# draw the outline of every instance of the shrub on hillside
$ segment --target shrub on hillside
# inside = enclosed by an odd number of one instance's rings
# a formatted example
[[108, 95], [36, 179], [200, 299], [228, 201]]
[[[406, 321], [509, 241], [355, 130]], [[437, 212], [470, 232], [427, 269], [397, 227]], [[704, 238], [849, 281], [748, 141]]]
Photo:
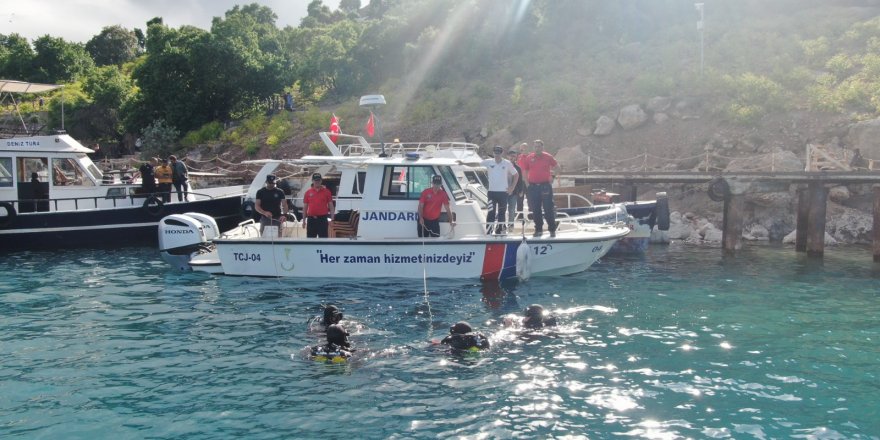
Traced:
[[850, 58], [846, 54], [839, 53], [830, 58], [825, 64], [825, 68], [828, 70], [839, 80], [846, 78], [854, 67], [854, 64]]
[[192, 147], [201, 144], [220, 139], [224, 131], [223, 125], [216, 121], [212, 121], [195, 130], [188, 132], [181, 140], [181, 144], [186, 147]]
[[801, 41], [801, 48], [806, 62], [812, 66], [817, 67], [823, 65], [830, 52], [830, 45], [827, 37], [824, 36], [813, 40], [807, 40]]
[[[315, 133], [321, 131], [328, 131], [332, 113], [322, 111], [316, 107], [310, 105], [307, 106], [305, 111], [297, 115], [306, 132], [311, 133]], [[344, 133], [349, 130], [343, 130]]]

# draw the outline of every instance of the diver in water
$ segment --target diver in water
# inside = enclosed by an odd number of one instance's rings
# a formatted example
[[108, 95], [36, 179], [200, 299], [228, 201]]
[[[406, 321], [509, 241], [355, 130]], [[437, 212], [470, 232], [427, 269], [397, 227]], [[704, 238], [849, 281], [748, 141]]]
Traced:
[[474, 332], [471, 326], [467, 322], [461, 321], [450, 327], [450, 335], [447, 336], [439, 343], [448, 345], [456, 350], [467, 351], [473, 351], [486, 350], [490, 348], [490, 343], [488, 338], [481, 333]]
[[557, 317], [554, 315], [545, 316], [545, 312], [543, 306], [537, 304], [533, 304], [524, 309], [524, 316], [521, 321], [517, 322], [516, 320], [509, 318], [505, 318], [504, 321], [505, 326], [515, 326], [520, 323], [524, 328], [534, 330], [557, 325]]
[[343, 314], [337, 306], [333, 305], [326, 305], [323, 310], [323, 317], [319, 316], [316, 316], [309, 321], [309, 330], [312, 332], [323, 332], [332, 325], [340, 323], [343, 318]]
[[310, 359], [321, 362], [344, 363], [351, 357], [354, 351], [348, 338], [349, 334], [340, 324], [332, 324], [327, 327], [327, 343], [323, 345], [316, 345], [311, 348]]
[[524, 314], [525, 316], [522, 321], [524, 328], [535, 329], [540, 329], [546, 326], [557, 326], [557, 319], [555, 315], [545, 316], [544, 309], [540, 304], [533, 304], [525, 309]]

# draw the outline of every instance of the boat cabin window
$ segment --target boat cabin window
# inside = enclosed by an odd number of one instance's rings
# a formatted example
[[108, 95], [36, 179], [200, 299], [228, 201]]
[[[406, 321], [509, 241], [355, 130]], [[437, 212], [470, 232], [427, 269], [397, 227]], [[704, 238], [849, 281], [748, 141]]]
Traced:
[[74, 159], [68, 158], [54, 158], [52, 161], [52, 178], [54, 186], [95, 186], [90, 178]]
[[31, 182], [32, 174], [37, 172], [37, 176], [40, 182], [46, 182], [47, 174], [47, 167], [46, 165], [48, 161], [46, 158], [36, 158], [20, 157], [18, 160], [18, 182]]
[[359, 171], [354, 182], [353, 181], [352, 194], [356, 195], [363, 194], [363, 189], [365, 184], [366, 178], [366, 172], [362, 171]]
[[398, 166], [386, 166], [384, 171], [381, 197], [384, 199], [410, 199], [415, 200], [419, 199], [421, 192], [431, 186], [431, 179], [434, 174], [434, 169], [430, 166]]
[[10, 187], [13, 185], [12, 164], [12, 158], [8, 157], [0, 157], [0, 187]]

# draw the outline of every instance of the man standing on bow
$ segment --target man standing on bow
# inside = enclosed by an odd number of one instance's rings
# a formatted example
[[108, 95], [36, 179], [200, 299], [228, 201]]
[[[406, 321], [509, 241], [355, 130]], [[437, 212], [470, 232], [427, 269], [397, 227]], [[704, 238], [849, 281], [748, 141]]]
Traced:
[[508, 199], [516, 187], [519, 175], [514, 166], [510, 161], [504, 158], [504, 149], [500, 146], [495, 146], [493, 150], [494, 158], [483, 160], [480, 165], [487, 169], [489, 187], [488, 188], [488, 196], [489, 204], [488, 209], [487, 222], [491, 224], [497, 220], [498, 224], [494, 232], [501, 235], [506, 229], [506, 215]]
[[312, 186], [306, 192], [303, 199], [303, 226], [307, 228], [307, 237], [312, 238], [318, 237], [327, 238], [330, 220], [327, 218], [335, 213], [335, 209], [331, 191], [322, 184], [322, 176], [318, 173], [314, 173], [312, 177]]
[[555, 210], [552, 187], [553, 170], [558, 167], [558, 163], [552, 155], [544, 151], [544, 143], [540, 140], [533, 141], [534, 151], [526, 157], [521, 165], [523, 171], [526, 175], [528, 183], [528, 200], [529, 208], [532, 213], [535, 224], [534, 237], [541, 237], [543, 230], [544, 218], [546, 218], [551, 237], [555, 237], [557, 225], [555, 218]]
[[266, 176], [266, 180], [264, 188], [259, 189], [256, 194], [255, 209], [261, 215], [260, 222], [260, 231], [262, 236], [263, 229], [267, 226], [277, 226], [278, 230], [278, 237], [282, 237], [282, 229], [285, 217], [287, 213], [287, 203], [285, 203], [285, 195], [283, 191], [276, 187], [276, 176], [271, 174]]

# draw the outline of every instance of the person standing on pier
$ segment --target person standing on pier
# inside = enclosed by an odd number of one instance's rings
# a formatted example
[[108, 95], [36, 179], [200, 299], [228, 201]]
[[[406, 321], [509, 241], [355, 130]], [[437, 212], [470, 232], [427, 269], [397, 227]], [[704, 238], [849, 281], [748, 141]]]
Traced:
[[525, 158], [521, 165], [528, 183], [528, 200], [529, 208], [532, 213], [535, 225], [534, 237], [540, 237], [543, 232], [544, 219], [546, 219], [551, 237], [555, 237], [557, 225], [555, 218], [555, 209], [553, 197], [552, 182], [553, 176], [552, 171], [558, 167], [558, 163], [552, 155], [544, 151], [544, 144], [542, 140], [533, 141], [534, 151]]

